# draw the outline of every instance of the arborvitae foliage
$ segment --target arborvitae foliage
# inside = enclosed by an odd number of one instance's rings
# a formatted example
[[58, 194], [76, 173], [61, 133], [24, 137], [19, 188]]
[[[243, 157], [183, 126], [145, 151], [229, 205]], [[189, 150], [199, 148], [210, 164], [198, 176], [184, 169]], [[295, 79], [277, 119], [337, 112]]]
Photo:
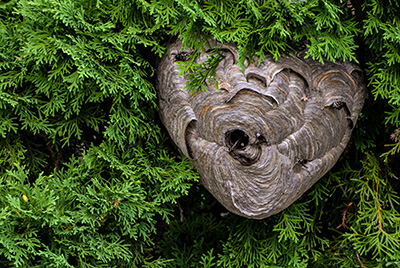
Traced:
[[[228, 1], [144, 0], [99, 1], [87, 0], [5, 0], [0, 5], [0, 267], [359, 267], [400, 267], [400, 214], [398, 177], [400, 173], [400, 7], [398, 1], [370, 0], [366, 1], [304, 0], [265, 1], [241, 0]], [[280, 214], [261, 221], [244, 219], [228, 213], [199, 184], [197, 174], [175, 148], [158, 120], [154, 82], [155, 65], [171, 38], [181, 38], [187, 46], [200, 49], [209, 37], [224, 42], [237, 42], [243, 59], [272, 53], [275, 58], [295, 50], [306, 50], [306, 55], [319, 60], [355, 60], [364, 68], [370, 95], [354, 132], [351, 143], [336, 167], [298, 201]], [[210, 59], [210, 66], [182, 65], [183, 71], [198, 70], [192, 77], [192, 88], [196, 91], [212, 72], [214, 61]]]

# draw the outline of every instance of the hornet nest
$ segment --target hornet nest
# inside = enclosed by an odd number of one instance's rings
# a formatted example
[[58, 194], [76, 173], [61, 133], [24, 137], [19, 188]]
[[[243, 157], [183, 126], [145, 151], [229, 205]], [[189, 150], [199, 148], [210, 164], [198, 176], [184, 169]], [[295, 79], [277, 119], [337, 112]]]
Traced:
[[[180, 40], [170, 45], [169, 50], [158, 65], [157, 86], [161, 119], [175, 143], [192, 162], [200, 175], [202, 183], [213, 196], [230, 211], [248, 218], [261, 219], [276, 214], [288, 207], [334, 166], [349, 141], [366, 96], [366, 90], [362, 80], [362, 72], [356, 65], [346, 62], [340, 64], [327, 61], [324, 64], [298, 55], [285, 55], [276, 61], [269, 55], [259, 64], [257, 58], [251, 63], [245, 62], [245, 68], [241, 69], [237, 62], [238, 55], [237, 48], [232, 44], [221, 45], [214, 41], [210, 41], [211, 48], [218, 46], [224, 57], [217, 67], [214, 79], [206, 86], [207, 90], [191, 94], [191, 90], [186, 90], [187, 77], [179, 75], [179, 63], [186, 60], [191, 51], [184, 49]], [[205, 50], [196, 59], [197, 64], [206, 61], [212, 52]], [[216, 79], [220, 88], [214, 87]]]

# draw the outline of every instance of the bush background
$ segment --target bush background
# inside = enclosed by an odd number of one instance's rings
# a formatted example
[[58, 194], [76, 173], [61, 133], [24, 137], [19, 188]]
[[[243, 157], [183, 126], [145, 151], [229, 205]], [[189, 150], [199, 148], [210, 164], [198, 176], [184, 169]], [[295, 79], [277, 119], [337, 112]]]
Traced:
[[[398, 1], [370, 0], [364, 1], [306, 0], [263, 1], [245, 0], [222, 1], [150, 0], [4, 0], [0, 5], [0, 267], [341, 267], [400, 267], [399, 165], [400, 161], [400, 7]], [[307, 55], [318, 60], [356, 60], [364, 70], [369, 96], [354, 132], [351, 142], [337, 165], [299, 200], [280, 214], [264, 220], [250, 220], [227, 213], [200, 185], [197, 174], [174, 146], [159, 121], [154, 86], [156, 61], [165, 51], [171, 36], [180, 37], [187, 46], [197, 48], [210, 36], [222, 42], [236, 42], [243, 55], [263, 56], [271, 52], [276, 58], [288, 51], [307, 49]]]

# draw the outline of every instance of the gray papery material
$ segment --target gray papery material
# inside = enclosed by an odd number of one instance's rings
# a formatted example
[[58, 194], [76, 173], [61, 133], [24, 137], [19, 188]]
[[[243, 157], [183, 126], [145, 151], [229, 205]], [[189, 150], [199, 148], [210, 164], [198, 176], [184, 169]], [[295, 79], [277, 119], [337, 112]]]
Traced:
[[[339, 64], [327, 61], [323, 64], [301, 56], [287, 55], [276, 61], [268, 55], [261, 64], [256, 57], [251, 64], [245, 63], [244, 72], [237, 64], [238, 52], [233, 44], [220, 45], [210, 40], [210, 46], [219, 46], [225, 57], [216, 68], [216, 78], [220, 89], [215, 88], [213, 80], [206, 87], [208, 91], [202, 91], [192, 95], [185, 89], [187, 78], [180, 76], [178, 66], [180, 60], [186, 60], [182, 55], [190, 55], [191, 50], [183, 50], [181, 41], [172, 44], [158, 66], [157, 86], [161, 119], [175, 143], [192, 162], [200, 175], [202, 184], [231, 212], [250, 218], [262, 219], [280, 212], [294, 202], [318, 180], [332, 168], [347, 145], [366, 96], [366, 90], [362, 80], [362, 71], [355, 65], [347, 62]], [[209, 53], [204, 52], [195, 60], [199, 63], [206, 60]]]

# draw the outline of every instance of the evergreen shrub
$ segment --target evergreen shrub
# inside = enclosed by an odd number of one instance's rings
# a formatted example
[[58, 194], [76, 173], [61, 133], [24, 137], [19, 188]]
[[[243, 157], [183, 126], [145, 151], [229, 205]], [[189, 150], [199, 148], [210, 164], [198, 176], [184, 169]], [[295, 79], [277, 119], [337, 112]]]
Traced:
[[[399, 203], [400, 145], [400, 3], [394, 0], [282, 0], [217, 0], [2, 0], [0, 7], [0, 267], [303, 267], [400, 267], [400, 207]], [[240, 61], [252, 55], [262, 57], [269, 53], [276, 57], [297, 50], [307, 50], [307, 56], [319, 60], [356, 60], [364, 70], [369, 92], [369, 97], [357, 124], [350, 144], [337, 165], [299, 200], [281, 213], [264, 220], [250, 220], [227, 213], [202, 187], [188, 160], [179, 153], [170, 140], [158, 118], [154, 83], [156, 62], [165, 51], [170, 38], [182, 38], [185, 45], [199, 49], [208, 37], [223, 42], [236, 42], [243, 56]], [[191, 86], [200, 88], [208, 66], [195, 76]], [[196, 67], [188, 63], [182, 71], [189, 71]]]

